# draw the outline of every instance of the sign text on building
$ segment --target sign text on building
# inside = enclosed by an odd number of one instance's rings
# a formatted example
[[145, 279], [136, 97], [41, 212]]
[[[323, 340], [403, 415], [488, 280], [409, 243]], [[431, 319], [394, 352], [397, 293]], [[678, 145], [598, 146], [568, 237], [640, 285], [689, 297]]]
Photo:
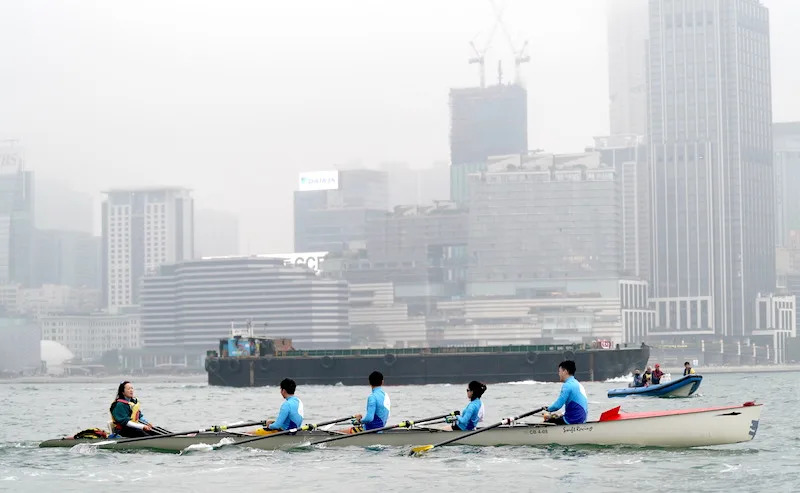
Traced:
[[299, 176], [298, 189], [300, 191], [325, 190], [334, 190], [338, 189], [339, 175], [337, 170], [331, 170], [329, 171], [322, 171], [301, 173]]

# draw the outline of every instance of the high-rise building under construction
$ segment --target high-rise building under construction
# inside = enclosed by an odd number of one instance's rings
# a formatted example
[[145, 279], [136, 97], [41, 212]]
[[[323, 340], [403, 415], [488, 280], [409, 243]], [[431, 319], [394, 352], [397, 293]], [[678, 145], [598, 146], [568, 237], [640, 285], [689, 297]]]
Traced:
[[450, 130], [451, 168], [451, 199], [462, 204], [468, 192], [466, 175], [484, 169], [489, 156], [526, 153], [528, 149], [527, 138], [527, 90], [518, 84], [499, 84], [494, 86], [451, 89], [450, 94], [451, 123]]

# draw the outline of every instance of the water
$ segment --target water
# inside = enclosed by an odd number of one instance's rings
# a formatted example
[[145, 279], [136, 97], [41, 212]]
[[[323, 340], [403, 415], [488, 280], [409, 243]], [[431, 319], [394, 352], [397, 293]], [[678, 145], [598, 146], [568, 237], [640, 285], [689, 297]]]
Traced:
[[[591, 418], [621, 403], [626, 411], [636, 411], [737, 404], [753, 399], [766, 404], [756, 438], [751, 442], [726, 446], [681, 450], [608, 447], [445, 447], [420, 457], [410, 457], [401, 449], [330, 448], [299, 451], [264, 451], [233, 447], [210, 452], [192, 452], [183, 455], [146, 452], [123, 453], [84, 447], [69, 449], [40, 449], [37, 442], [94, 427], [105, 427], [116, 384], [0, 384], [0, 491], [227, 491], [233, 493], [253, 491], [473, 491], [476, 487], [486, 491], [593, 491], [761, 491], [800, 491], [797, 466], [800, 455], [800, 425], [796, 417], [800, 398], [799, 373], [714, 374], [705, 377], [698, 396], [689, 399], [607, 398], [605, 392], [621, 383], [587, 383]], [[175, 431], [273, 416], [282, 401], [277, 388], [237, 389], [206, 386], [202, 384], [134, 382], [146, 417], [154, 423]], [[465, 384], [387, 387], [392, 399], [392, 424], [404, 418], [421, 418], [463, 408], [466, 403]], [[560, 384], [528, 383], [490, 385], [485, 397], [488, 424], [554, 401]], [[362, 411], [369, 388], [304, 386], [297, 389], [311, 423]]]

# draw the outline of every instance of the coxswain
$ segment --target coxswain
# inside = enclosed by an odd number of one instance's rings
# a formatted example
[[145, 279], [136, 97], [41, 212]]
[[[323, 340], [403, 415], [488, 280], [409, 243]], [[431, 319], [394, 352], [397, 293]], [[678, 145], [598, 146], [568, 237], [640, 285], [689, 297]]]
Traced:
[[378, 371], [374, 371], [369, 375], [368, 380], [372, 390], [367, 400], [366, 412], [364, 415], [358, 414], [354, 416], [358, 423], [349, 431], [356, 432], [385, 427], [389, 419], [391, 404], [389, 397], [382, 388], [384, 378], [382, 373]]
[[653, 370], [651, 378], [652, 384], [655, 385], [660, 384], [660, 381], [664, 373], [660, 368], [660, 364], [656, 363]]
[[[574, 376], [576, 371], [576, 365], [574, 361], [570, 360], [565, 360], [559, 364], [558, 370], [559, 380], [563, 383], [559, 397], [552, 405], [546, 406], [546, 412], [544, 416], [545, 421], [559, 425], [570, 424], [581, 424], [586, 422], [588, 414], [588, 401], [585, 389], [577, 380]], [[563, 416], [548, 414], [557, 411], [563, 407], [566, 408]]]
[[294, 429], [301, 427], [303, 422], [304, 410], [302, 401], [294, 395], [296, 388], [296, 384], [294, 380], [285, 377], [280, 384], [280, 393], [284, 400], [280, 408], [279, 413], [275, 420], [267, 420], [264, 431], [280, 431]]
[[474, 430], [479, 422], [483, 419], [484, 413], [484, 407], [481, 398], [487, 388], [485, 384], [472, 380], [467, 387], [467, 396], [470, 401], [452, 425], [452, 430], [457, 431], [457, 430], [468, 431]]
[[688, 361], [684, 363], [684, 369], [683, 374], [684, 376], [692, 374], [695, 374], [695, 370], [691, 367], [690, 363]]
[[134, 395], [134, 388], [130, 381], [124, 381], [119, 384], [116, 398], [111, 404], [110, 409], [113, 431], [118, 435], [129, 438], [156, 435], [160, 434], [143, 416], [140, 409], [140, 403]]

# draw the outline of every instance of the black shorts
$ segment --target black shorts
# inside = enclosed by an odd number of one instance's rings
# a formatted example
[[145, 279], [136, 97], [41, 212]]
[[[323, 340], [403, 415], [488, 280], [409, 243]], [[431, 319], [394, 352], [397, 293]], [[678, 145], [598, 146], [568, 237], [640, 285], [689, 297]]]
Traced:
[[562, 415], [558, 417], [554, 417], [550, 418], [544, 422], [551, 423], [557, 425], [565, 425], [567, 424], [564, 419]]

